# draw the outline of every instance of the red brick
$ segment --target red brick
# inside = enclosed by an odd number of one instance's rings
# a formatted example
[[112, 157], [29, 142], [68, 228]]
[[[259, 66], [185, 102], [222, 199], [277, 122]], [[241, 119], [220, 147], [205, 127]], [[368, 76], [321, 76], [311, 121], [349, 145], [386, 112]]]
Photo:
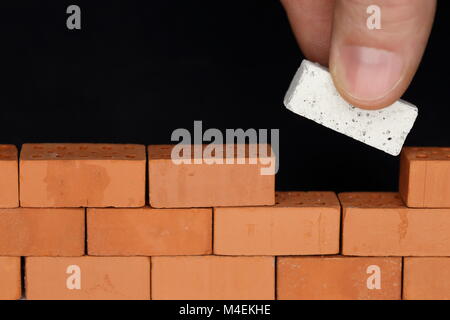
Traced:
[[[149, 156], [149, 194], [151, 206], [156, 208], [193, 207], [234, 206], [271, 205], [275, 204], [275, 175], [261, 175], [261, 169], [269, 166], [260, 163], [260, 161], [276, 161], [274, 156], [263, 157], [263, 155], [255, 157], [248, 157], [249, 148], [246, 146], [246, 156], [238, 158], [235, 153], [234, 164], [195, 164], [193, 150], [190, 159], [192, 164], [176, 164], [172, 161], [171, 156], [173, 146], [165, 145], [149, 146], [148, 152]], [[250, 164], [250, 158], [256, 160], [257, 164]], [[245, 162], [245, 164], [238, 164], [238, 160]]]
[[402, 265], [401, 258], [375, 258], [341, 257], [286, 257], [278, 258], [277, 265], [277, 299], [284, 300], [401, 300], [401, 279]]
[[212, 249], [212, 209], [157, 209], [146, 207], [147, 208], [125, 209], [108, 208], [102, 209], [88, 209], [87, 219], [88, 225], [88, 249], [89, 255], [114, 256], [120, 256], [141, 255], [145, 256], [164, 255], [197, 255], [210, 254]]
[[18, 163], [17, 148], [12, 145], [0, 145], [0, 208], [14, 208], [19, 206], [18, 167]]
[[450, 208], [450, 148], [435, 148], [431, 147], [423, 148], [407, 148], [403, 149], [401, 156], [400, 175], [400, 181], [399, 186], [402, 197], [408, 207], [437, 208]]
[[340, 205], [336, 195], [331, 192], [277, 192], [276, 198], [277, 202], [275, 206], [214, 208], [214, 253], [221, 255], [300, 255], [333, 254], [339, 253]]
[[17, 208], [13, 209], [0, 209], [0, 256], [80, 256], [84, 254], [85, 233], [84, 229], [85, 221], [85, 213], [84, 209], [53, 209], [31, 208]]
[[405, 207], [398, 193], [345, 193], [339, 195], [343, 209], [343, 222], [342, 251], [344, 255], [364, 256], [450, 256], [450, 209], [415, 209]]
[[21, 268], [20, 257], [0, 257], [0, 300], [17, 300], [21, 298]]
[[224, 257], [212, 256], [190, 257], [158, 257], [152, 258], [152, 298], [156, 300], [265, 300], [274, 299], [275, 285], [274, 257]]
[[26, 259], [26, 291], [27, 299], [34, 300], [150, 300], [150, 258], [146, 257], [85, 257], [74, 258], [57, 258], [39, 257]]
[[450, 257], [432, 257], [420, 258], [414, 257], [412, 258], [405, 258], [404, 265], [403, 299], [407, 300], [450, 300]]
[[145, 179], [146, 155], [144, 146], [136, 145], [90, 144], [27, 144], [22, 147], [20, 166], [20, 198], [22, 207], [139, 207], [145, 205]]

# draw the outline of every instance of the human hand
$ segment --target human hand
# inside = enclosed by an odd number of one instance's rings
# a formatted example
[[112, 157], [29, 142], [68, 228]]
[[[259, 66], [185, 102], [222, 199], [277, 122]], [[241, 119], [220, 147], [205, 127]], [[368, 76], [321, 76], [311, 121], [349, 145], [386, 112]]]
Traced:
[[[287, 12], [293, 31], [304, 54], [308, 59], [329, 67], [336, 87], [345, 100], [356, 106], [367, 109], [379, 109], [390, 105], [399, 99], [410, 85], [419, 65], [431, 31], [436, 9], [436, 0], [280, 0]], [[369, 29], [367, 22], [370, 16], [367, 10], [370, 5], [377, 5], [381, 10], [381, 29]]]

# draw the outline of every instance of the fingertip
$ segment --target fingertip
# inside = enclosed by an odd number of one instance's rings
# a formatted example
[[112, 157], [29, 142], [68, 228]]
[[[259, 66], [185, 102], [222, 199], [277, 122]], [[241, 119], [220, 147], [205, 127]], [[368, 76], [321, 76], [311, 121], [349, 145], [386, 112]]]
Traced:
[[412, 80], [420, 63], [431, 29], [434, 16], [435, 0], [387, 0], [380, 2], [378, 27], [369, 29], [367, 1], [363, 0], [337, 0], [336, 4], [330, 54], [330, 69], [335, 85], [341, 96], [354, 106], [366, 109], [380, 109], [393, 104], [404, 94]]
[[339, 52], [332, 57], [331, 66], [331, 73], [336, 87], [343, 98], [353, 105], [365, 109], [378, 109], [386, 107], [392, 104], [399, 99], [406, 89], [405, 82], [406, 68], [402, 55], [393, 51], [369, 47], [349, 45], [345, 45], [338, 48]]

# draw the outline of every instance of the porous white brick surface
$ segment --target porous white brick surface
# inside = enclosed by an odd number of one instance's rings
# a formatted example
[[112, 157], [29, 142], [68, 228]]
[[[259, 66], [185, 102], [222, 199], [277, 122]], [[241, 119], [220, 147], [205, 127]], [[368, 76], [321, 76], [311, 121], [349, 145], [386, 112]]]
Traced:
[[345, 101], [338, 92], [327, 69], [317, 64], [304, 60], [296, 74], [285, 97], [284, 103], [287, 108], [295, 113], [357, 140], [395, 156], [399, 154], [404, 143], [418, 115], [418, 109], [413, 105], [401, 100], [386, 108], [379, 110], [364, 110], [353, 106]]

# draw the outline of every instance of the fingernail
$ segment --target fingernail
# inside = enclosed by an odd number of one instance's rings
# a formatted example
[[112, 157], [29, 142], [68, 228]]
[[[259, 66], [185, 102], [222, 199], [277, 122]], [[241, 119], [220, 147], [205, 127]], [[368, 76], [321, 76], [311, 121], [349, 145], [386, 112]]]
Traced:
[[335, 64], [336, 76], [339, 80], [342, 89], [349, 95], [356, 99], [363, 101], [375, 101], [381, 99], [394, 89], [400, 81], [403, 75], [403, 68], [404, 64], [402, 58], [399, 54], [385, 50], [367, 47], [355, 46], [345, 46], [340, 49], [338, 59]]

